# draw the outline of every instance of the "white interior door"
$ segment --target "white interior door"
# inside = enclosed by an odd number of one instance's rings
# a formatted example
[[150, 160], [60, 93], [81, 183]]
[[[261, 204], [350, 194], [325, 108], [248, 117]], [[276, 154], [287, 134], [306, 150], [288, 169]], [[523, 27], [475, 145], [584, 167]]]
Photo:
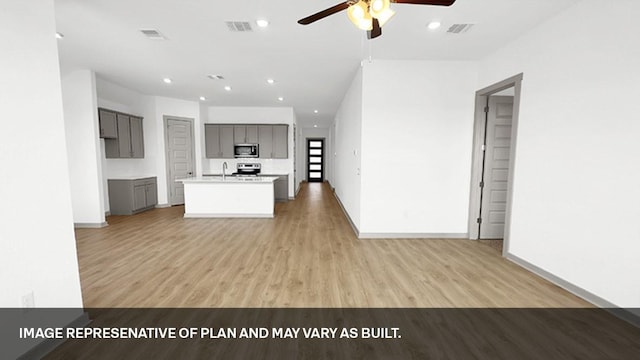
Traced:
[[503, 239], [504, 232], [508, 184], [509, 162], [511, 146], [511, 129], [513, 113], [513, 96], [490, 96], [487, 115], [485, 151], [481, 208], [480, 239]]
[[170, 195], [169, 199], [170, 205], [177, 205], [184, 204], [184, 184], [174, 181], [177, 179], [193, 176], [194, 171], [193, 138], [191, 122], [187, 120], [171, 119], [167, 119], [167, 136], [169, 183]]

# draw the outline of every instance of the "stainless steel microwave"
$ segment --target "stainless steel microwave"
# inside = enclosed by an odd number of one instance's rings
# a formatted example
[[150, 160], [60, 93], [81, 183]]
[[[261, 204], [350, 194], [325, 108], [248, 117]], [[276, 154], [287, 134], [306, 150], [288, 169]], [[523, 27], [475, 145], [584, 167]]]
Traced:
[[259, 155], [258, 144], [235, 144], [234, 147], [234, 157], [237, 158], [257, 158]]

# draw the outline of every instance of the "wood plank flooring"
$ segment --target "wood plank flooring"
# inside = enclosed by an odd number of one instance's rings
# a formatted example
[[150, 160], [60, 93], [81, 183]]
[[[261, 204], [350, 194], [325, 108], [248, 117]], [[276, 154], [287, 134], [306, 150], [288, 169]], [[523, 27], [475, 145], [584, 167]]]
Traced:
[[359, 240], [355, 236], [332, 192], [325, 183], [304, 184], [295, 201], [276, 204], [275, 219], [183, 219], [184, 207], [157, 209], [131, 216], [112, 216], [108, 218], [109, 226], [101, 229], [77, 229], [76, 234], [84, 307], [592, 307], [588, 303], [504, 259], [494, 250], [475, 241], [419, 239]]

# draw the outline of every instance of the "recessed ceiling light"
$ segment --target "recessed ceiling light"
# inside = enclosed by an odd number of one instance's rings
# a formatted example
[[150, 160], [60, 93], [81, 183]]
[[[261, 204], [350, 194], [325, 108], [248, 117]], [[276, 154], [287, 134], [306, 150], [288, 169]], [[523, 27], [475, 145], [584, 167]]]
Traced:
[[55, 37], [58, 39], [63, 39], [64, 37], [64, 35], [62, 33], [58, 32], [56, 32]]
[[264, 19], [259, 19], [255, 21], [257, 22], [256, 23], [259, 27], [264, 28], [268, 26], [270, 22]]
[[230, 91], [232, 90], [231, 86], [226, 86], [225, 85], [224, 90], [229, 91]]
[[312, 127], [316, 128], [319, 126], [314, 124], [314, 126]]
[[167, 84], [171, 84], [172, 83], [172, 79], [168, 78], [164, 78], [163, 81], [163, 82]]
[[314, 110], [314, 112], [316, 115], [319, 111], [318, 110]]
[[202, 96], [201, 96], [198, 98], [202, 101], [206, 101], [206, 97]]
[[284, 98], [283, 97], [278, 97], [278, 101], [282, 101], [280, 102], [284, 101]]
[[428, 24], [428, 28], [432, 30], [438, 29], [441, 25], [441, 23], [437, 21], [433, 21]]
[[275, 82], [275, 80], [270, 78], [268, 80], [267, 78], [267, 83], [272, 84], [276, 83]]

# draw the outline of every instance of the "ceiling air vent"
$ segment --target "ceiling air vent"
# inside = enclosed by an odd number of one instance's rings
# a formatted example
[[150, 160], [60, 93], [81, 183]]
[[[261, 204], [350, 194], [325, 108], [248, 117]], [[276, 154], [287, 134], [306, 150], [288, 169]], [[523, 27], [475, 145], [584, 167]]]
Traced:
[[251, 32], [252, 30], [250, 23], [245, 21], [227, 21], [226, 24], [229, 30], [229, 31], [236, 32]]
[[470, 30], [474, 25], [475, 24], [452, 24], [447, 31], [447, 33], [458, 34], [464, 33]]
[[209, 77], [207, 78], [214, 80], [222, 80], [225, 78], [221, 75], [217, 75], [211, 74], [206, 76]]
[[166, 37], [156, 30], [154, 29], [140, 29], [140, 32], [144, 35], [149, 39], [156, 40], [166, 40]]

